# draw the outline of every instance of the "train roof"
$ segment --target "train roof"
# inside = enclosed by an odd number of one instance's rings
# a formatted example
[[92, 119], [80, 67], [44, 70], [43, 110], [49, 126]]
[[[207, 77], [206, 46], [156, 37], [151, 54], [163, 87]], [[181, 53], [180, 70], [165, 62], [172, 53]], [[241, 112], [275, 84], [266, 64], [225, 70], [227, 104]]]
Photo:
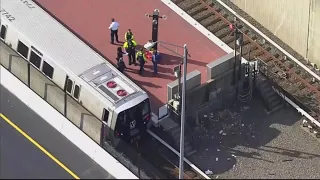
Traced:
[[[15, 18], [11, 21], [9, 21], [20, 33], [27, 37], [38, 50], [44, 53], [49, 57], [57, 64], [70, 73], [72, 73], [88, 83], [101, 94], [115, 104], [121, 100], [124, 99], [132, 98], [132, 94], [139, 94], [139, 92], [145, 93], [143, 90], [120, 72], [109, 62], [102, 57], [51, 16], [35, 3], [30, 0], [1, 0], [1, 9], [3, 9]], [[1, 12], [1, 19], [6, 17]], [[111, 81], [112, 83], [106, 84]]]

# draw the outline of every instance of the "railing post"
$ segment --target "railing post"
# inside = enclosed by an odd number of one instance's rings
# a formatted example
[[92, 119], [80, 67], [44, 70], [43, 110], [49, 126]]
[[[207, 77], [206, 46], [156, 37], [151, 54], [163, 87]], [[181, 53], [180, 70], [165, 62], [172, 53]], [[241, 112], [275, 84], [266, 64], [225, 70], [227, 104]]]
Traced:
[[27, 66], [27, 70], [28, 76], [27, 74], [28, 82], [28, 87], [30, 88], [31, 87], [30, 83], [30, 79], [31, 77], [30, 78], [31, 74], [30, 70], [31, 72], [31, 67], [29, 66], [31, 66], [29, 61], [26, 62], [28, 62]]
[[66, 77], [64, 89], [64, 114], [66, 118], [67, 116], [67, 89], [68, 79], [69, 79], [67, 75]]

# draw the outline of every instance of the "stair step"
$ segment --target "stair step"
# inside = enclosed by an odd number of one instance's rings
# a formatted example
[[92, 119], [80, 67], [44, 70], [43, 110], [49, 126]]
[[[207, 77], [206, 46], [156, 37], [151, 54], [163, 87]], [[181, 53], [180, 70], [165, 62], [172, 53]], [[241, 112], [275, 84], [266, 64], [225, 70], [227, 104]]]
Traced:
[[263, 96], [264, 94], [267, 98], [268, 97], [275, 94], [275, 93], [272, 88], [268, 88], [260, 91], [263, 92]]
[[193, 150], [193, 148], [189, 145], [190, 146], [185, 146], [185, 152], [187, 153]]
[[171, 135], [175, 136], [176, 134], [180, 134], [181, 130], [180, 127], [177, 127], [173, 128], [171, 131], [170, 129]]
[[269, 115], [277, 111], [278, 110], [280, 110], [283, 106], [283, 104], [280, 104], [278, 105], [271, 110], [270, 111], [266, 111], [267, 115]]
[[269, 83], [265, 80], [261, 82], [260, 83], [260, 87], [268, 87], [269, 85]]
[[268, 85], [262, 85], [264, 86], [260, 86], [260, 91], [264, 91], [262, 92], [269, 91], [273, 91], [272, 87], [271, 87]]
[[268, 106], [272, 109], [278, 105], [281, 104], [281, 101], [279, 100], [275, 101], [273, 101], [268, 104], [271, 106]]
[[[179, 150], [180, 146], [180, 136], [181, 130], [179, 126], [177, 127], [175, 127], [169, 130], [170, 133], [175, 145], [177, 150]], [[189, 156], [196, 152], [196, 151], [191, 144], [188, 138], [187, 133], [185, 136], [184, 149], [185, 147], [185, 156]]]
[[186, 153], [185, 152], [185, 156], [190, 156], [198, 151], [194, 150], [193, 151]]
[[274, 93], [270, 98], [269, 96], [268, 102], [276, 101], [279, 100], [278, 97], [279, 96]]

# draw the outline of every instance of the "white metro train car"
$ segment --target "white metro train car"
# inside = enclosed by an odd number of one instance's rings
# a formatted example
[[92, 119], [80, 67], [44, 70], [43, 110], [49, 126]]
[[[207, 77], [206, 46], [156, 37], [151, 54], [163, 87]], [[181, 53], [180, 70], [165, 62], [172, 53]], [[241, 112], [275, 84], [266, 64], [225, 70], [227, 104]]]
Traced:
[[36, 4], [30, 0], [1, 0], [1, 30], [0, 35], [2, 40], [28, 61], [36, 68], [49, 78], [68, 93], [92, 113], [107, 124], [109, 130], [105, 135], [107, 139], [113, 141], [122, 138], [126, 140], [131, 140], [144, 132], [150, 123], [151, 115], [151, 109], [148, 94], [128, 78], [118, 71], [112, 64], [108, 62], [102, 57]]

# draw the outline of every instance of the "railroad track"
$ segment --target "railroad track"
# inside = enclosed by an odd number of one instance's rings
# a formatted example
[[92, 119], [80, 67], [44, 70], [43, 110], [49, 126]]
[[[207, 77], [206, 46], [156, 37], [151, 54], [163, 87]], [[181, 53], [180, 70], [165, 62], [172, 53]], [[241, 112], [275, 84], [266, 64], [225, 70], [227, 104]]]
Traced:
[[[136, 141], [131, 144], [123, 143], [119, 146], [118, 146], [117, 150], [121, 153], [128, 159], [137, 167], [137, 171], [133, 172], [139, 177], [144, 178], [148, 177], [154, 179], [179, 179], [179, 157], [162, 144], [157, 140], [150, 135], [146, 135], [142, 140]], [[184, 179], [206, 179], [194, 171], [185, 163], [184, 175]]]
[[[320, 84], [318, 80], [295, 62], [291, 60], [283, 53], [268, 42], [256, 32], [249, 27], [244, 23], [237, 19], [238, 29], [243, 32], [244, 36], [243, 37], [244, 42], [243, 45], [243, 57], [249, 61], [260, 59], [267, 65], [268, 70], [272, 74], [265, 74], [280, 86], [284, 90], [293, 96], [298, 101], [308, 108], [309, 114], [318, 121], [320, 121]], [[235, 38], [234, 34], [234, 30], [230, 29], [229, 25], [234, 23], [234, 15], [214, 0], [172, 0], [172, 2], [182, 9], [194, 19], [220, 39], [231, 48], [235, 48], [234, 42]], [[303, 64], [309, 68], [310, 68], [310, 64]]]

